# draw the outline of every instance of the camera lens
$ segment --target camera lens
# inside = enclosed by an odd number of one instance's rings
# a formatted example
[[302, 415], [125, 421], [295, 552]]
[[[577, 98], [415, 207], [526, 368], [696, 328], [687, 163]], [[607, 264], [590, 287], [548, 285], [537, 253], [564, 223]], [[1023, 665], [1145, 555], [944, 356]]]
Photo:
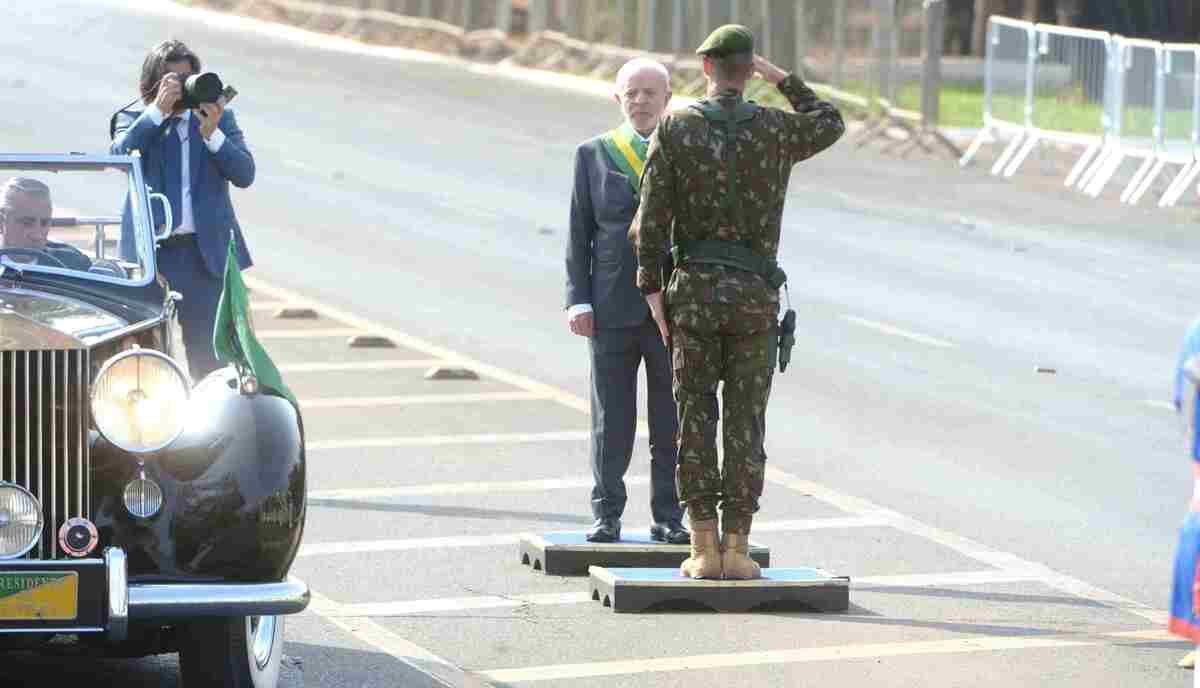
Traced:
[[193, 104], [216, 102], [220, 96], [224, 87], [218, 75], [212, 72], [206, 72], [188, 77], [184, 85], [186, 100]]

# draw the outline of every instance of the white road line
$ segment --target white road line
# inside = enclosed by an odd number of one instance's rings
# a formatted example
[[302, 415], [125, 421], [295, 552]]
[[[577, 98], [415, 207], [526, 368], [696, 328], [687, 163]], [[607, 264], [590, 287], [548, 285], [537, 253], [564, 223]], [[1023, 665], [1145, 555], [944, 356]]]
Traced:
[[372, 322], [328, 305], [304, 298], [290, 291], [266, 283], [254, 277], [246, 276], [244, 280], [248, 286], [275, 299], [287, 301], [299, 306], [309, 306], [331, 319], [336, 320], [356, 328], [356, 332], [368, 332], [388, 337], [398, 345], [440, 359], [454, 360], [459, 364], [474, 370], [480, 375], [504, 382], [527, 391], [541, 393], [563, 405], [590, 414], [590, 404], [587, 400], [554, 387], [496, 366], [490, 365], [388, 327], [380, 327]]
[[890, 335], [895, 336], [919, 343], [939, 348], [956, 348], [955, 344], [948, 341], [898, 328], [887, 324], [850, 315], [842, 315], [841, 318], [846, 321]]
[[[482, 536], [449, 536], [445, 537], [337, 542], [327, 543], [307, 543], [301, 545], [298, 556], [303, 557], [361, 552], [401, 551], [419, 549], [444, 549], [500, 546], [517, 544], [525, 532]], [[836, 528], [857, 528], [878, 527], [885, 525], [877, 518], [817, 518], [816, 519], [773, 522], [767, 521], [756, 525], [756, 531], [770, 532], [822, 530]], [[569, 530], [559, 532], [582, 533], [587, 531]], [[322, 506], [314, 503], [313, 508]]]
[[851, 588], [908, 588], [973, 586], [1028, 582], [1037, 582], [1036, 577], [1028, 574], [991, 570], [965, 572], [856, 577], [851, 576]]
[[510, 444], [519, 444], [549, 442], [586, 441], [591, 439], [591, 431], [561, 431], [538, 433], [503, 433], [393, 437], [316, 441], [306, 443], [306, 451], [338, 450], [372, 448], [396, 448], [421, 446], [468, 445]]
[[356, 408], [391, 406], [434, 405], [547, 400], [546, 396], [538, 393], [523, 392], [500, 392], [449, 394], [405, 395], [370, 397], [348, 397], [300, 399], [299, 406], [306, 411], [313, 409]]
[[[588, 591], [564, 593], [526, 594], [506, 596], [482, 595], [478, 596], [370, 603], [340, 604], [334, 613], [347, 616], [388, 617], [428, 613], [488, 609], [516, 608], [526, 606], [551, 606], [585, 604], [593, 601]], [[851, 586], [857, 589], [943, 587], [966, 587], [1029, 581], [1028, 577], [997, 571], [973, 571], [966, 572], [893, 576], [851, 577]]]
[[[567, 478], [496, 482], [440, 483], [417, 485], [356, 489], [309, 490], [307, 494], [308, 499], [376, 499], [421, 496], [446, 496], [476, 494], [492, 494], [508, 492], [522, 492], [564, 489], [589, 488], [594, 485], [594, 479], [591, 475]], [[642, 485], [650, 483], [648, 476], [627, 476], [624, 480], [627, 485]]]
[[330, 623], [361, 641], [378, 649], [417, 671], [431, 677], [439, 684], [459, 688], [486, 688], [490, 684], [424, 648], [409, 641], [392, 631], [369, 619], [358, 617], [347, 617], [336, 612], [339, 605], [313, 591], [310, 610]]
[[767, 470], [767, 479], [774, 483], [799, 491], [850, 513], [883, 519], [892, 527], [934, 542], [975, 560], [1008, 572], [1027, 576], [1055, 589], [1123, 611], [1164, 626], [1168, 618], [1167, 612], [1099, 588], [1041, 565], [918, 521], [860, 498], [844, 495], [822, 485], [800, 478], [770, 466]]
[[1077, 647], [1110, 644], [1116, 641], [1089, 637], [1022, 637], [979, 637], [940, 641], [862, 644], [724, 654], [697, 655], [678, 657], [669, 657], [491, 670], [476, 672], [482, 678], [502, 684], [636, 674], [685, 671], [779, 664], [853, 660], [858, 659], [877, 661], [884, 657], [891, 657]]
[[355, 542], [321, 543], [302, 544], [297, 556], [304, 557], [337, 554], [402, 551], [420, 549], [440, 549], [470, 547], [514, 545], [519, 542], [520, 534], [486, 536], [457, 536], [399, 540], [378, 540]]
[[296, 339], [330, 337], [351, 337], [356, 335], [367, 334], [364, 330], [351, 328], [298, 328], [294, 329], [272, 329], [256, 330], [255, 333], [258, 339]]
[[1172, 402], [1160, 400], [1143, 400], [1141, 404], [1151, 407], [1172, 412], [1176, 411], [1174, 404]]
[[315, 373], [369, 371], [377, 371], [430, 368], [437, 365], [452, 364], [454, 362], [437, 359], [412, 359], [405, 360], [362, 361], [342, 362], [316, 362], [283, 364], [277, 366], [281, 373]]

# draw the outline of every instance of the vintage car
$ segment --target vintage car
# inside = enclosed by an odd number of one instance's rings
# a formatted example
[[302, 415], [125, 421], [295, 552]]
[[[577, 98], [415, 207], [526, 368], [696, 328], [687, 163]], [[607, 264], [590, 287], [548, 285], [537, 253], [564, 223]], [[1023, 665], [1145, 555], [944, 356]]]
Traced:
[[0, 155], [0, 456], [0, 651], [57, 651], [67, 645], [74, 654], [129, 657], [179, 651], [182, 678], [187, 686], [272, 686], [278, 681], [286, 615], [304, 610], [310, 597], [306, 584], [287, 575], [300, 543], [305, 517], [305, 456], [301, 416], [290, 401], [257, 386], [245, 371], [231, 366], [195, 381], [190, 378], [174, 313], [179, 296], [156, 271], [154, 213], [170, 215], [169, 202], [144, 186], [139, 157], [102, 155]]

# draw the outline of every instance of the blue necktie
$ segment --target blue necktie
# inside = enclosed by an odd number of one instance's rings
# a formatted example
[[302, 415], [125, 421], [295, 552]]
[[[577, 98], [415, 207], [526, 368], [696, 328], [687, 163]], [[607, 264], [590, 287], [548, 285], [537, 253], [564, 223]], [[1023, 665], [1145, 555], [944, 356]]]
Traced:
[[173, 220], [172, 230], [180, 225], [182, 218], [182, 192], [180, 187], [182, 170], [181, 142], [177, 133], [177, 126], [181, 120], [177, 116], [166, 119], [167, 132], [162, 136], [161, 147], [163, 163], [163, 175], [161, 192], [166, 195], [171, 205]]

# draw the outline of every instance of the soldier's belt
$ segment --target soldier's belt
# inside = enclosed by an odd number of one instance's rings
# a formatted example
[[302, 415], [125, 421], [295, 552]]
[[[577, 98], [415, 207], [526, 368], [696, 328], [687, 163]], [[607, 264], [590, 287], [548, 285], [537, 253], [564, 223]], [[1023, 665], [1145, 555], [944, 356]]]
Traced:
[[671, 252], [675, 265], [694, 264], [706, 264], [721, 265], [750, 272], [762, 276], [773, 289], [779, 289], [787, 280], [786, 274], [775, 261], [759, 254], [741, 244], [723, 241], [708, 240], [673, 246]]

